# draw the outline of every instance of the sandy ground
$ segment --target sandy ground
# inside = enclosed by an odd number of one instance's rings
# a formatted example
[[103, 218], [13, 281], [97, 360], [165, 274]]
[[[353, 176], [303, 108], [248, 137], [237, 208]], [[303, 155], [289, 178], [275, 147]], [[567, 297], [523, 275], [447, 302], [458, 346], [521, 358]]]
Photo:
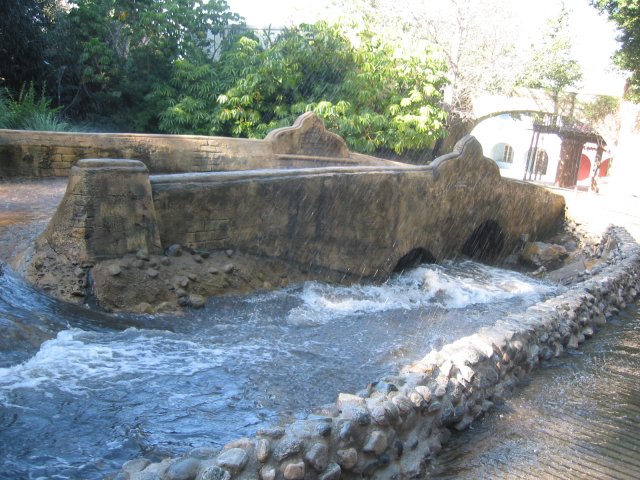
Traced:
[[7, 263], [12, 263], [17, 253], [25, 250], [44, 229], [53, 215], [64, 194], [67, 183], [67, 178], [55, 178], [57, 179], [0, 180], [0, 262]]
[[626, 228], [636, 241], [640, 242], [640, 186], [636, 194], [611, 192], [597, 194], [589, 192], [580, 192], [569, 190], [551, 188], [554, 192], [562, 194], [565, 198], [569, 215], [577, 222], [594, 234], [599, 234], [612, 224]]

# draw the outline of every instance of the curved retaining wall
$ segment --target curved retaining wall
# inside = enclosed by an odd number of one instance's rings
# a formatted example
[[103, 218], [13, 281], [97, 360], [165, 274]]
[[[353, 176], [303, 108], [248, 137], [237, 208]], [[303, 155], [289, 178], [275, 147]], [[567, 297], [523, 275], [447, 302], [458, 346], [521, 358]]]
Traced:
[[611, 227], [600, 241], [597, 254], [608, 260], [591, 271], [589, 278], [571, 287], [564, 293], [526, 310], [499, 320], [494, 325], [430, 353], [395, 376], [383, 379], [357, 395], [340, 394], [336, 403], [318, 410], [316, 415], [281, 428], [259, 431], [254, 438], [245, 438], [229, 443], [219, 452], [202, 448], [194, 449], [182, 457], [153, 463], [141, 458], [127, 462], [116, 478], [120, 480], [202, 480], [277, 479], [296, 480], [311, 479], [328, 480], [366, 478], [391, 479], [424, 478], [428, 458], [440, 449], [451, 428], [462, 430], [488, 409], [542, 361], [562, 354], [563, 350], [576, 348], [612, 315], [637, 298], [640, 287], [640, 247], [623, 228]]
[[110, 158], [133, 159], [143, 161], [151, 173], [173, 173], [307, 167], [369, 165], [401, 165], [392, 161], [350, 152], [341, 138], [325, 130], [320, 119], [310, 112], [298, 118], [291, 128], [273, 130], [264, 140], [185, 135], [162, 135], [114, 133], [77, 133], [9, 130], [0, 129], [0, 178], [27, 177], [67, 177], [78, 160], [85, 158]]
[[478, 253], [511, 253], [522, 237], [540, 238], [556, 229], [564, 214], [564, 198], [538, 186], [501, 178], [496, 163], [485, 157], [477, 140], [469, 136], [458, 142], [455, 152], [439, 158], [427, 167], [371, 166], [243, 171], [149, 176], [143, 162], [128, 160], [82, 159], [72, 169], [67, 191], [55, 215], [39, 241], [39, 245], [47, 244], [58, 254], [77, 261], [90, 263], [144, 250], [149, 253], [159, 253], [174, 243], [200, 250], [233, 250], [294, 262], [311, 268], [320, 267], [357, 276], [386, 279], [404, 257], [418, 250], [434, 260]]

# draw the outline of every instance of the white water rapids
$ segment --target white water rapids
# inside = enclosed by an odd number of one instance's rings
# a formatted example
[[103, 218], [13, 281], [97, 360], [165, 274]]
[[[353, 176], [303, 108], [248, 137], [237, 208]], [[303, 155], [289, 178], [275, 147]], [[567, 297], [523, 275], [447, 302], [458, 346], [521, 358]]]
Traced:
[[[339, 391], [355, 392], [432, 350], [495, 322], [508, 312], [520, 310], [556, 292], [556, 287], [510, 271], [466, 261], [423, 266], [397, 276], [382, 285], [333, 286], [312, 282], [270, 293], [212, 299], [203, 310], [172, 316], [113, 316], [59, 304], [26, 287], [8, 273], [0, 278], [0, 323], [26, 330], [0, 357], [0, 456], [3, 460], [0, 478], [99, 478], [118, 469], [124, 461], [142, 455], [179, 454], [192, 447], [216, 446], [291, 417], [304, 417], [310, 408], [334, 401]], [[35, 348], [22, 338], [34, 338], [33, 332], [51, 337]]]

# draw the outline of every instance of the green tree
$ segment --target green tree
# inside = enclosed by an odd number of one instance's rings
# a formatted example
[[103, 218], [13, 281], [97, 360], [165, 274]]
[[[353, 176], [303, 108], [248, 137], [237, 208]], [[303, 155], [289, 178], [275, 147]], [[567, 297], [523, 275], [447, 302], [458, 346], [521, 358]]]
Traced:
[[[267, 42], [261, 42], [255, 37], [240, 37], [225, 50], [215, 67], [200, 71], [186, 65], [185, 76], [173, 78], [172, 87], [178, 89], [178, 100], [163, 112], [161, 126], [166, 131], [176, 133], [196, 132], [244, 137], [261, 137], [274, 128], [291, 124], [298, 115], [311, 109], [323, 118], [328, 128], [343, 136], [353, 150], [364, 152], [387, 152], [401, 153], [407, 150], [429, 149], [443, 130], [445, 114], [440, 107], [445, 79], [445, 66], [425, 53], [422, 57], [401, 55], [393, 48], [366, 32], [361, 35], [358, 48], [354, 46], [338, 27], [321, 22], [289, 29]], [[203, 91], [201, 73], [208, 79], [207, 91]]]
[[557, 17], [548, 20], [546, 27], [541, 36], [532, 47], [532, 54], [525, 70], [518, 83], [524, 87], [546, 89], [556, 94], [569, 87], [576, 87], [582, 79], [582, 70], [579, 64], [573, 57], [571, 40], [569, 34], [569, 14], [563, 6]]
[[631, 75], [628, 82], [628, 88], [627, 95], [636, 101], [640, 101], [640, 3], [636, 0], [592, 0], [592, 4], [602, 12], [606, 12], [609, 16], [616, 24], [620, 30], [620, 34], [618, 38], [621, 44], [619, 49], [614, 57], [614, 61], [623, 69], [629, 71]]
[[81, 118], [113, 128], [137, 131], [157, 131], [160, 112], [166, 107], [152, 92], [171, 77], [174, 68], [181, 60], [199, 64], [215, 55], [220, 40], [231, 26], [238, 22], [238, 16], [230, 12], [225, 0], [201, 2], [194, 0], [76, 0], [58, 32], [59, 40], [65, 42], [58, 45], [57, 78], [58, 89], [69, 113]]
[[51, 64], [47, 55], [47, 34], [54, 24], [59, 12], [57, 0], [0, 0], [0, 17], [0, 83], [14, 92], [19, 92], [23, 86], [34, 81], [39, 88], [44, 84], [49, 73]]

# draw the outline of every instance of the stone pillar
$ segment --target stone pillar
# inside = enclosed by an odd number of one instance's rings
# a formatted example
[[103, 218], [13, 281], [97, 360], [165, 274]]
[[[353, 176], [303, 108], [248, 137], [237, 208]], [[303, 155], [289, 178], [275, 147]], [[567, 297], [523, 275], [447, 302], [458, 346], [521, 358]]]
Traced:
[[584, 139], [566, 136], [562, 138], [560, 156], [560, 160], [558, 166], [556, 178], [556, 185], [566, 188], [574, 187], [577, 183], [578, 171], [583, 147], [585, 142]]
[[147, 167], [142, 162], [135, 160], [111, 159], [82, 159], [72, 168], [66, 193], [54, 216], [39, 241], [46, 241], [55, 252], [73, 261], [88, 262], [118, 257], [128, 253], [143, 250], [149, 253], [161, 252], [161, 245]]

